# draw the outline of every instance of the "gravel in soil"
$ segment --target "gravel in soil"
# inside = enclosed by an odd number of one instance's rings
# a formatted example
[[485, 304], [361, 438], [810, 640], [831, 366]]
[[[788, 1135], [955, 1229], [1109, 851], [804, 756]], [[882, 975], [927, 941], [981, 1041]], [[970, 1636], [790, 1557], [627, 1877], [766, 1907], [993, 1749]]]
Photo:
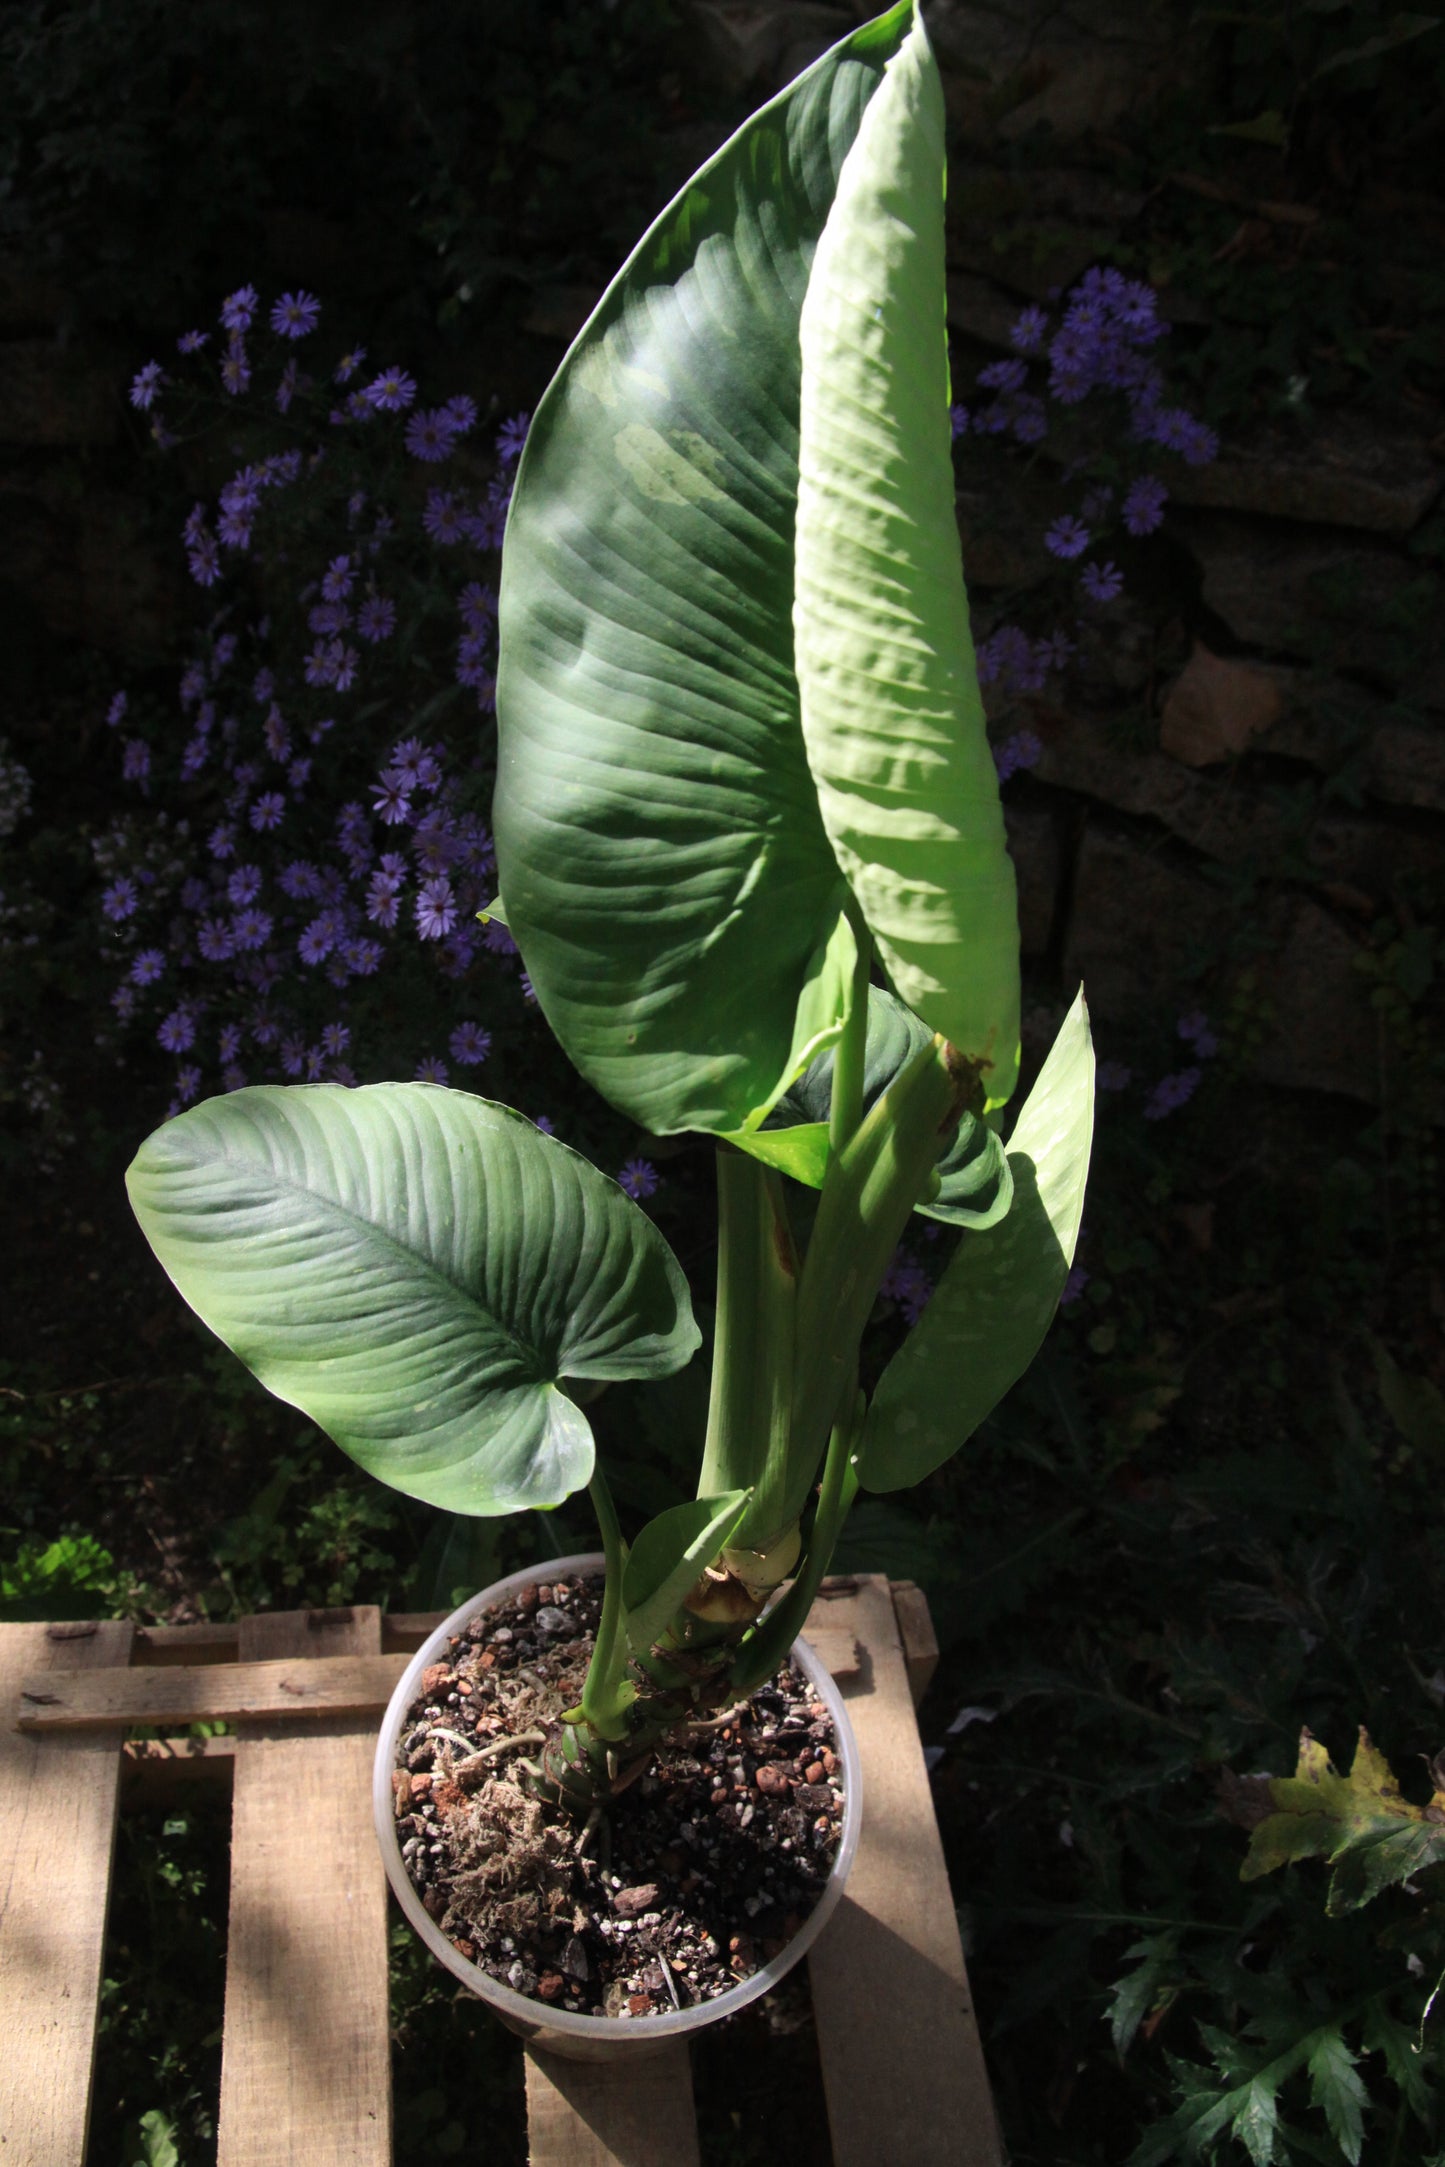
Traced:
[[824, 1890], [842, 1831], [842, 1769], [832, 1719], [804, 1675], [790, 1663], [715, 1726], [692, 1727], [658, 1752], [648, 1772], [623, 1791], [579, 1854], [579, 1823], [526, 1791], [507, 1770], [537, 1748], [503, 1744], [544, 1730], [579, 1700], [600, 1607], [601, 1579], [531, 1584], [476, 1618], [426, 1670], [399, 1737], [393, 1780], [401, 1854], [424, 1906], [465, 1957], [513, 1990], [574, 2013], [634, 2019], [713, 2000], [775, 1957], [803, 1924]]

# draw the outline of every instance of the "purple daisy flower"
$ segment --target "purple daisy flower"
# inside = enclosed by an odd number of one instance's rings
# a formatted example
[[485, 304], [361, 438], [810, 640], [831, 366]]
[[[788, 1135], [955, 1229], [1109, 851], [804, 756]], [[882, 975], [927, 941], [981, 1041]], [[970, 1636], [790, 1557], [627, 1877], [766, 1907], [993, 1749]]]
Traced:
[[1143, 1111], [1144, 1118], [1151, 1122], [1166, 1118], [1185, 1104], [1193, 1095], [1201, 1079], [1202, 1071], [1197, 1067], [1191, 1066], [1165, 1076], [1156, 1083], [1147, 1097]]
[[457, 394], [445, 402], [442, 412], [446, 415], [454, 433], [458, 435], [465, 434], [475, 426], [477, 419], [477, 409], [475, 401], [467, 394]]
[[258, 302], [257, 290], [253, 285], [246, 285], [225, 298], [221, 306], [220, 321], [223, 328], [232, 333], [243, 333], [251, 325]]
[[260, 894], [263, 884], [263, 876], [259, 868], [247, 865], [238, 865], [229, 876], [226, 886], [228, 899], [237, 908], [255, 901]]
[[655, 1194], [660, 1184], [660, 1178], [654, 1166], [644, 1158], [634, 1157], [626, 1162], [617, 1177], [619, 1185], [627, 1195], [637, 1201]]
[[205, 588], [214, 585], [220, 577], [221, 570], [218, 543], [213, 535], [203, 534], [188, 553], [188, 568], [193, 579]]
[[270, 914], [253, 906], [236, 913], [232, 920], [231, 930], [236, 949], [241, 952], [254, 951], [264, 947], [272, 932], [273, 920]]
[[122, 770], [123, 780], [144, 783], [150, 775], [151, 760], [150, 749], [144, 740], [132, 739], [127, 742], [123, 750]]
[[355, 571], [352, 559], [349, 554], [342, 554], [332, 559], [321, 579], [321, 591], [324, 599], [330, 602], [344, 601], [350, 594], [354, 583]]
[[119, 691], [113, 697], [107, 710], [105, 719], [108, 727], [115, 728], [123, 720], [128, 708], [128, 694], [124, 691]]
[[195, 1023], [190, 1011], [183, 1006], [175, 1009], [163, 1020], [157, 1031], [157, 1040], [164, 1050], [175, 1053], [185, 1052], [193, 1045], [195, 1037]]
[[231, 396], [239, 396], [249, 388], [251, 380], [251, 370], [243, 341], [235, 337], [221, 365], [221, 378], [223, 389]]
[[432, 540], [443, 546], [451, 546], [462, 540], [465, 530], [465, 516], [453, 494], [434, 489], [429, 492], [422, 518], [423, 528]]
[[425, 463], [438, 463], [449, 457], [454, 447], [456, 430], [446, 409], [419, 410], [409, 418], [404, 434], [405, 449], [413, 457]]
[[103, 915], [114, 922], [120, 922], [133, 915], [138, 906], [139, 896], [136, 882], [128, 876], [122, 876], [109, 884], [103, 892], [101, 906]]
[[366, 360], [366, 348], [358, 347], [345, 354], [337, 364], [334, 374], [334, 379], [339, 385], [349, 382]]
[[411, 799], [395, 769], [386, 772], [373, 788], [373, 803], [375, 812], [385, 825], [401, 825], [409, 819], [411, 812]]
[[1010, 343], [1019, 352], [1025, 354], [1036, 354], [1042, 351], [1048, 328], [1048, 319], [1044, 310], [1036, 305], [1025, 309], [1016, 320], [1010, 332]]
[[163, 951], [157, 948], [151, 947], [142, 950], [136, 955], [131, 965], [130, 978], [134, 985], [141, 987], [153, 984], [165, 973], [166, 961]]
[[419, 890], [414, 906], [415, 920], [419, 936], [425, 940], [439, 940], [452, 931], [457, 921], [458, 910], [450, 879], [443, 875], [424, 882]]
[[419, 1061], [414, 1074], [414, 1081], [444, 1086], [447, 1085], [449, 1072], [444, 1062], [437, 1056], [428, 1056]]
[[209, 342], [210, 334], [199, 330], [192, 330], [180, 335], [177, 341], [178, 351], [186, 355], [200, 351]]
[[355, 628], [358, 637], [373, 645], [390, 637], [394, 631], [396, 620], [396, 605], [390, 598], [371, 592], [357, 610]]
[[958, 403], [951, 406], [949, 410], [951, 437], [955, 442], [967, 433], [970, 422], [970, 413], [966, 405]]
[[449, 1050], [458, 1064], [465, 1066], [481, 1065], [487, 1058], [491, 1049], [491, 1035], [474, 1022], [468, 1021], [457, 1026], [450, 1035]]
[[1064, 560], [1076, 558], [1088, 547], [1091, 539], [1090, 531], [1077, 519], [1070, 515], [1066, 515], [1053, 522], [1044, 535], [1044, 547], [1053, 555]]
[[280, 413], [287, 414], [294, 399], [303, 382], [298, 363], [293, 357], [286, 362], [277, 384], [274, 396], [275, 404]]
[[248, 816], [251, 827], [258, 832], [269, 832], [279, 827], [284, 816], [285, 802], [284, 794], [274, 791], [260, 794], [252, 805]]
[[525, 443], [530, 425], [530, 414], [523, 412], [511, 417], [502, 423], [497, 433], [495, 444], [497, 456], [505, 464], [511, 464], [519, 458]]
[[233, 1023], [223, 1027], [218, 1034], [218, 1055], [223, 1062], [235, 1061], [241, 1049], [243, 1034], [241, 1026]]
[[1103, 563], [1092, 563], [1084, 567], [1080, 574], [1080, 585], [1087, 596], [1096, 603], [1105, 604], [1115, 599], [1123, 589], [1123, 576], [1117, 565], [1111, 561]]
[[129, 395], [131, 404], [141, 411], [147, 411], [154, 405], [161, 388], [167, 380], [158, 361], [150, 361], [138, 371], [131, 384]]
[[302, 291], [280, 295], [270, 313], [270, 328], [279, 335], [294, 340], [301, 338], [314, 331], [319, 321], [321, 306], [317, 298]]
[[391, 368], [380, 373], [365, 390], [364, 397], [373, 409], [383, 412], [402, 412], [414, 402], [417, 388], [415, 381], [409, 374], [397, 368]]
[[471, 581], [463, 588], [458, 598], [458, 610], [467, 628], [474, 632], [484, 632], [495, 623], [498, 597], [494, 589], [477, 581]]
[[1144, 536], [1154, 531], [1161, 525], [1167, 494], [1164, 484], [1157, 477], [1146, 475], [1135, 480], [1126, 491], [1122, 507], [1123, 522], [1128, 532], [1135, 536]]

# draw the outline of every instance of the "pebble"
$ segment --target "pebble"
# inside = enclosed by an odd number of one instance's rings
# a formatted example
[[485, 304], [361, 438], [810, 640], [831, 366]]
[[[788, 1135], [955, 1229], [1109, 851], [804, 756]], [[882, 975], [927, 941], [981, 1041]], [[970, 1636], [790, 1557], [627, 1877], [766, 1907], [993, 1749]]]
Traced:
[[612, 1907], [619, 1917], [626, 1919], [633, 1918], [652, 1909], [656, 1904], [659, 1892], [656, 1884], [649, 1882], [615, 1890], [612, 1899]]
[[444, 1662], [437, 1662], [427, 1665], [422, 1671], [420, 1683], [422, 1694], [435, 1695], [450, 1678], [450, 1665]]
[[534, 1621], [536, 1628], [543, 1633], [567, 1632], [570, 1622], [565, 1612], [552, 1605], [545, 1605], [537, 1609]]
[[774, 1796], [785, 1794], [789, 1786], [789, 1780], [783, 1769], [773, 1763], [763, 1763], [758, 1768], [754, 1779], [757, 1789], [767, 1795]]

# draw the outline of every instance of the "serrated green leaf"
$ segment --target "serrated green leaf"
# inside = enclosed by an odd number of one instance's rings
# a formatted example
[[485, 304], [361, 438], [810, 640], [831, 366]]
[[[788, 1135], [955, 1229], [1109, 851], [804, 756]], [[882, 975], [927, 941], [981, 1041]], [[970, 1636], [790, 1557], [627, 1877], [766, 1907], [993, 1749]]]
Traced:
[[1122, 2064], [1142, 2022], [1161, 1998], [1161, 1990], [1177, 1978], [1178, 1933], [1167, 1930], [1141, 1938], [1125, 1952], [1125, 1959], [1138, 1958], [1136, 1966], [1115, 1982], [1110, 2005], [1110, 2031], [1116, 2054]]
[[1348, 1778], [1335, 1770], [1324, 1747], [1304, 1730], [1294, 1777], [1270, 1780], [1268, 1788], [1275, 1811], [1256, 1826], [1241, 1871], [1241, 1879], [1252, 1879], [1295, 1860], [1318, 1856], [1335, 1867], [1326, 1910], [1333, 1916], [1360, 1907], [1383, 1889], [1445, 1859], [1445, 1793], [1437, 1791], [1428, 1806], [1418, 1807], [1405, 1800], [1389, 1767], [1362, 1727]]
[[864, 114], [844, 164], [811, 271], [800, 320], [802, 367], [794, 637], [803, 734], [825, 829], [898, 993], [927, 1025], [987, 1068], [989, 1101], [1007, 1100], [1018, 1069], [1019, 967], [1015, 883], [976, 673], [957, 532], [949, 423], [944, 264], [944, 110], [941, 77], [919, 18]]
[[699, 1343], [685, 1280], [662, 1235], [615, 1183], [511, 1110], [460, 1092], [418, 1085], [254, 1087], [196, 1106], [164, 1126], [143, 1145], [126, 1179], [145, 1236], [186, 1301], [274, 1394], [308, 1414], [365, 1468], [399, 1490], [447, 1509], [479, 1516], [559, 1503], [591, 1478], [592, 1432], [562, 1382], [664, 1375], [682, 1366]]
[[744, 1488], [715, 1496], [695, 1498], [662, 1513], [643, 1527], [629, 1553], [622, 1582], [626, 1637], [635, 1654], [644, 1655], [670, 1624], [692, 1587], [728, 1542], [743, 1518], [752, 1492]]
[[[826, 1167], [834, 1059], [831, 1048], [820, 1054], [788, 1089], [760, 1129], [727, 1139], [813, 1188], [821, 1186]], [[922, 1215], [949, 1224], [986, 1229], [1004, 1217], [1012, 1200], [1013, 1180], [1001, 1139], [985, 1122], [965, 1114], [938, 1167], [939, 1194], [916, 1208]], [[865, 1115], [933, 1035], [926, 1024], [890, 993], [870, 987], [862, 1101]]]
[[1368, 2093], [1355, 2068], [1356, 2059], [1337, 2025], [1322, 2032], [1308, 2060], [1313, 2102], [1324, 2112], [1326, 2123], [1350, 2167], [1357, 2167], [1363, 2144], [1363, 2109], [1368, 2103]]
[[1274, 2085], [1266, 2074], [1252, 2079], [1231, 2121], [1231, 2132], [1245, 2144], [1255, 2167], [1271, 2167], [1275, 2154], [1275, 2141], [1278, 2131], [1279, 2117]]
[[852, 34], [744, 125], [663, 212], [610, 287], [538, 407], [523, 455], [507, 528], [499, 611], [497, 859], [508, 915], [544, 1012], [575, 1065], [614, 1102], [651, 1129], [729, 1131], [753, 1124], [844, 1014], [849, 976], [839, 926], [846, 888], [820, 819], [800, 727], [792, 622], [800, 383], [799, 312], [838, 176], [886, 62], [907, 35], [912, 9], [907, 1]]
[[1014, 1199], [1003, 1222], [983, 1232], [965, 1232], [920, 1321], [885, 1370], [868, 1411], [860, 1457], [860, 1480], [866, 1489], [885, 1492], [918, 1482], [958, 1449], [1029, 1365], [1054, 1315], [1077, 1244], [1092, 1136], [1094, 1063], [1087, 1013], [1080, 991], [1022, 1111], [1007, 1152], [1014, 1179]]

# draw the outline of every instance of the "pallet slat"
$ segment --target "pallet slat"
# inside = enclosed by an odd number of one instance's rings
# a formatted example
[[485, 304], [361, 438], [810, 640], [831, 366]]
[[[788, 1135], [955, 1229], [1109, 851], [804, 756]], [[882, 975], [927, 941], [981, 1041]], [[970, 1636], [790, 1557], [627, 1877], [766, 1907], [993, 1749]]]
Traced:
[[102, 1949], [114, 1841], [120, 1734], [115, 1731], [39, 1743], [12, 1728], [10, 1713], [22, 1677], [41, 1672], [50, 1661], [71, 1666], [125, 1663], [134, 1628], [109, 1621], [76, 1636], [49, 1637], [45, 1624], [0, 1624], [0, 1690], [6, 1715], [0, 1723], [0, 2150], [7, 2167], [79, 2167], [84, 2157], [97, 2024]]
[[[112, 1671], [67, 1671], [26, 1677], [21, 1686], [20, 1727], [32, 1732], [126, 1725], [176, 1726], [203, 1720], [267, 1719], [299, 1714], [374, 1718], [385, 1706], [407, 1663], [402, 1655], [317, 1656], [315, 1630], [298, 1628], [296, 1649], [286, 1658]], [[242, 1620], [242, 1655], [249, 1629], [263, 1621]], [[348, 1631], [338, 1624], [325, 1644], [332, 1645]]]
[[[392, 2154], [385, 1884], [370, 1813], [375, 1713], [359, 1716], [330, 1713], [246, 1725], [236, 1739], [231, 1898], [217, 2167], [386, 2167]], [[239, 1653], [274, 1671], [318, 1642], [302, 1612], [243, 1620]], [[347, 1660], [380, 1662], [380, 1613], [360, 1607], [324, 1635], [337, 1654], [316, 1659], [318, 1669]]]
[[866, 1771], [861, 1842], [842, 1902], [808, 1960], [836, 2167], [878, 2167], [879, 2161], [907, 2161], [910, 2167], [1001, 2167], [1002, 2158], [948, 1879], [913, 1710], [905, 1659], [888, 1583], [882, 1576], [860, 1576], [846, 1619], [869, 1653], [863, 1675], [844, 1689]]
[[688, 2048], [680, 2041], [645, 2059], [610, 2063], [573, 2061], [528, 2049], [526, 2056], [527, 2109], [530, 2167], [700, 2167]]

